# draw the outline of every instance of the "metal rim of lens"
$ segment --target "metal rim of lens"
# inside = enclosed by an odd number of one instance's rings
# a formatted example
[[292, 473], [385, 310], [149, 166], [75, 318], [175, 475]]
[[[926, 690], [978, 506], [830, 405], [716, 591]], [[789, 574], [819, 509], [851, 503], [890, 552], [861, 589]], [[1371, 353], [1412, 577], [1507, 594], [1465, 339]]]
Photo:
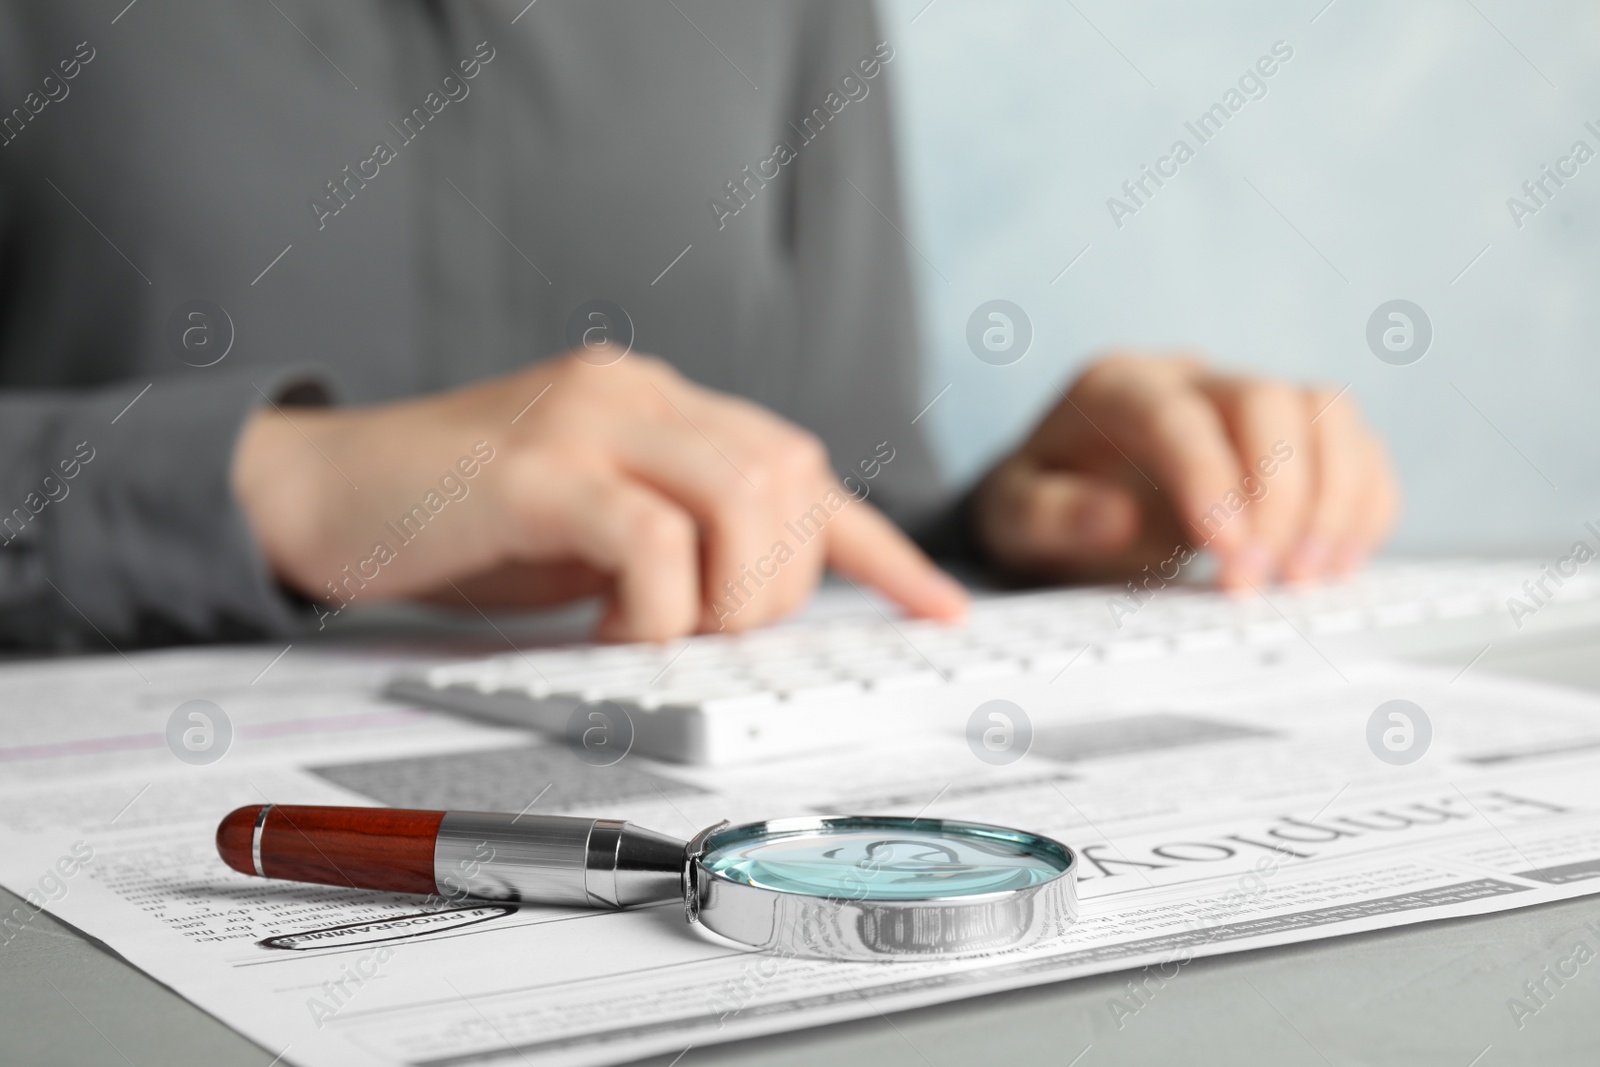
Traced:
[[[685, 902], [689, 919], [732, 941], [786, 955], [848, 960], [955, 958], [989, 954], [1060, 938], [1077, 917], [1077, 854], [1065, 844], [1042, 835], [991, 824], [953, 820], [888, 816], [795, 817], [733, 826], [722, 823], [702, 831], [689, 844], [686, 868]], [[1058, 874], [1030, 886], [979, 893], [923, 898], [876, 898], [855, 900], [756, 886], [707, 868], [704, 857], [716, 848], [740, 841], [873, 828], [942, 833], [955, 837], [998, 839], [1025, 847], [1060, 864]], [[898, 930], [920, 927], [915, 914], [952, 917], [954, 933], [910, 944], [880, 935], [885, 926]], [[1027, 921], [1008, 937], [992, 935], [996, 917]]]

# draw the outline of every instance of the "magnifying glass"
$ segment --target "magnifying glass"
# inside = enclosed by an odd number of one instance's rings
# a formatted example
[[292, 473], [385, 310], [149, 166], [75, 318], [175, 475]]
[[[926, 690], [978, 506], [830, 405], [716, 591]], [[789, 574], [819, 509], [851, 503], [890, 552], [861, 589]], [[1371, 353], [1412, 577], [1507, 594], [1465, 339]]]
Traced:
[[1076, 856], [1066, 845], [1038, 834], [976, 822], [882, 816], [806, 817], [710, 827], [686, 842], [621, 821], [570, 817], [266, 804], [238, 808], [223, 819], [217, 830], [217, 850], [228, 865], [245, 874], [359, 888], [430, 894], [450, 900], [469, 898], [574, 906], [621, 908], [681, 899], [689, 922], [743, 945], [788, 955], [841, 960], [960, 958], [1043, 944], [1066, 937], [1076, 916]]

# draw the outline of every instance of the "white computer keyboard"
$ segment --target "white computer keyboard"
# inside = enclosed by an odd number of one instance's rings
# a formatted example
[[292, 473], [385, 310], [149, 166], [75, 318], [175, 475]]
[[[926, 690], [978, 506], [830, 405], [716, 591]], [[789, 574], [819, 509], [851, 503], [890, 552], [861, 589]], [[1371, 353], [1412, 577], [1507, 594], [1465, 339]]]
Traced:
[[[1545, 629], [1600, 622], [1600, 578], [1573, 576], [1533, 615], [1516, 621], [1507, 607], [1509, 596], [1530, 602], [1522, 584], [1542, 574], [1536, 562], [1431, 562], [1380, 565], [1336, 584], [1274, 587], [1244, 596], [1170, 586], [1135, 603], [1113, 586], [979, 597], [964, 620], [954, 625], [885, 617], [863, 602], [861, 615], [838, 620], [794, 623], [737, 635], [704, 635], [669, 644], [590, 645], [539, 649], [444, 665], [394, 680], [387, 692], [395, 698], [533, 727], [575, 740], [589, 724], [625, 718], [626, 744], [632, 753], [681, 762], [716, 763], [834, 745], [938, 708], [969, 708], [988, 694], [1047, 692], [1053, 695], [1166, 679], [1176, 686], [1198, 673], [1247, 672], [1286, 654], [1315, 655], [1329, 662], [1490, 642], [1536, 626]], [[1055, 685], [1070, 671], [1070, 685]]]

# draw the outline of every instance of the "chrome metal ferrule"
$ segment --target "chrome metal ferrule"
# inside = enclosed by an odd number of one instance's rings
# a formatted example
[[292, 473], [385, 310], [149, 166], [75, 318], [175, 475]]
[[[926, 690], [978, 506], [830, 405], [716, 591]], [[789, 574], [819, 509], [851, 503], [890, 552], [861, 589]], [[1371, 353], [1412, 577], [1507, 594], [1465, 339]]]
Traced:
[[568, 906], [620, 908], [681, 898], [685, 842], [618, 820], [476, 812], [447, 812], [441, 821], [435, 839], [434, 868], [437, 891], [448, 899], [468, 897]]
[[274, 805], [269, 803], [262, 806], [258, 813], [253, 827], [251, 851], [254, 871], [257, 876], [266, 877], [263, 864], [262, 845], [265, 823]]

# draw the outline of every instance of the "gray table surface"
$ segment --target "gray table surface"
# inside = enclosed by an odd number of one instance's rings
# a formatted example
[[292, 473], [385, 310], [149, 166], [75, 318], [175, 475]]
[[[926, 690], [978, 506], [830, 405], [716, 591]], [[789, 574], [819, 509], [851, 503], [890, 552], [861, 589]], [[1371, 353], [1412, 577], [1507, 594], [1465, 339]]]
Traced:
[[[1504, 1064], [1600, 1064], [1600, 956], [1587, 964], [1519, 1027], [1507, 1003], [1546, 967], [1569, 957], [1578, 941], [1600, 950], [1600, 938], [1583, 924], [1600, 921], [1600, 896], [1475, 917], [1193, 961], [1119, 1026], [1108, 1005], [1131, 974], [1110, 974], [756, 1040], [689, 1049], [675, 1067], [740, 1064], [774, 1067], [803, 1064], [941, 1067], [976, 1064], [1048, 1064], [1057, 1067], [1100, 1067], [1107, 1064], [1442, 1065], [1446, 1067], [1497, 1067]], [[253, 1043], [69, 928], [41, 914], [0, 952], [0, 1065], [88, 1065], [270, 1067], [275, 1053]], [[1590, 630], [1514, 647], [1495, 647], [1472, 667], [1549, 680], [1600, 691], [1600, 631]], [[16, 898], [0, 889], [0, 910], [14, 906]], [[675, 1059], [665, 1056], [647, 1062], [665, 1067]]]

